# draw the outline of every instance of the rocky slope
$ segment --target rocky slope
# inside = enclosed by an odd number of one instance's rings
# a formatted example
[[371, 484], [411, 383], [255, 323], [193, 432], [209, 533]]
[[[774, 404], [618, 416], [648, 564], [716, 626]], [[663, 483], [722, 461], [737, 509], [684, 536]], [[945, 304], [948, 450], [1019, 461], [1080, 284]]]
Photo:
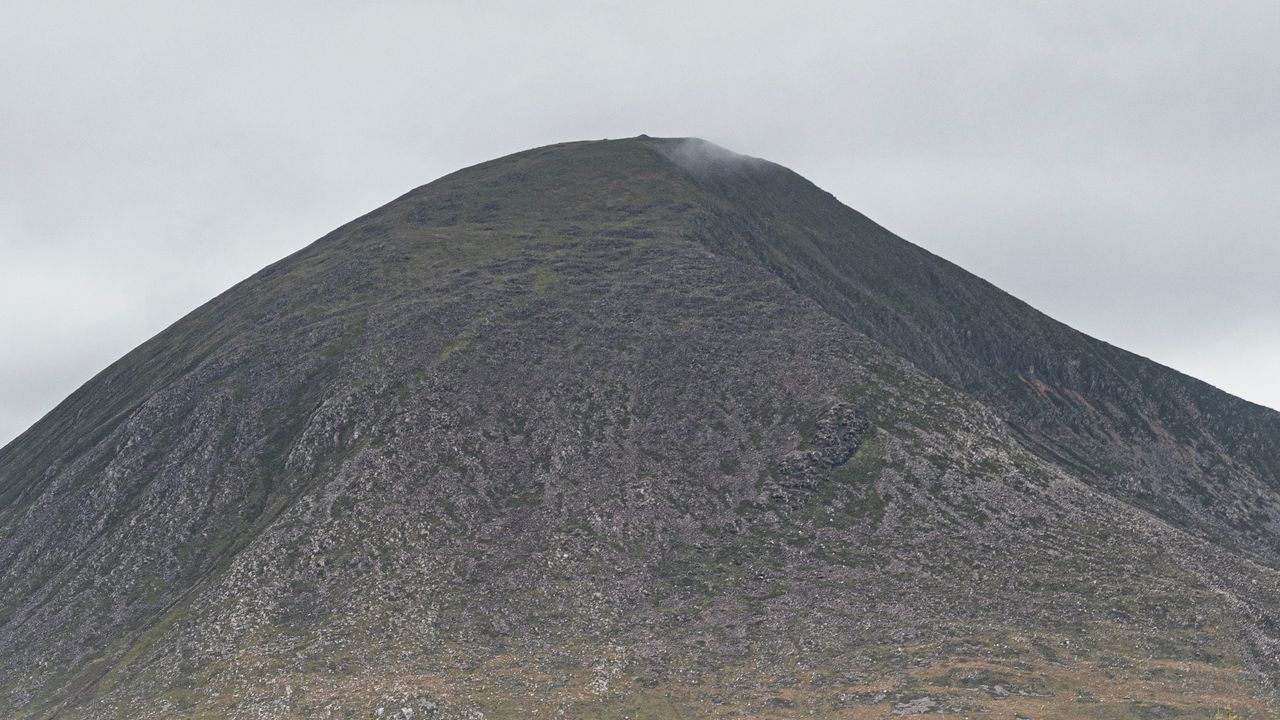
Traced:
[[109, 367], [0, 453], [0, 713], [13, 718], [288, 717], [887, 717], [940, 712], [972, 717], [1206, 717], [1228, 705], [1243, 717], [1270, 717], [1280, 676], [1280, 416], [1061, 326], [977, 278], [887, 232], [788, 170], [698, 141], [641, 138], [543, 147], [469, 168], [413, 191], [242, 282]]

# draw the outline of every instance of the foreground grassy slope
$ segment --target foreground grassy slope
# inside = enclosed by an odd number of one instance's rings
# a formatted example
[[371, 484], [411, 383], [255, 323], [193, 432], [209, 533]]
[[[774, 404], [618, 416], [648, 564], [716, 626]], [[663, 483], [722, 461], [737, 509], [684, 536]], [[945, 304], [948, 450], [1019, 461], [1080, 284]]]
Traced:
[[[0, 711], [13, 718], [372, 717], [576, 717], [891, 717], [918, 710], [981, 717], [1203, 717], [1228, 704], [1246, 717], [1266, 718], [1275, 676], [1277, 572], [1237, 549], [1243, 535], [1204, 536], [1048, 453], [997, 403], [986, 404], [882, 338], [828, 301], [839, 280], [783, 271], [813, 251], [786, 234], [771, 234], [764, 259], [733, 245], [780, 189], [727, 193], [704, 175], [721, 160], [666, 141], [634, 140], [546, 147], [467, 169], [407, 194], [243, 282], [116, 363], [1, 453]], [[768, 165], [731, 166], [751, 185]], [[798, 205], [792, 222], [821, 228]]]

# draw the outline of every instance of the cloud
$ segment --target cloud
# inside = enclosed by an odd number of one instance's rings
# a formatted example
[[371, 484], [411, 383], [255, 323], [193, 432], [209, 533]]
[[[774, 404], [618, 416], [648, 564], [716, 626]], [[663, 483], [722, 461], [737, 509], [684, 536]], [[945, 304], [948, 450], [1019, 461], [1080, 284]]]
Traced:
[[739, 154], [701, 138], [676, 138], [660, 140], [653, 145], [662, 156], [696, 177], [715, 170], [763, 163], [763, 160]]

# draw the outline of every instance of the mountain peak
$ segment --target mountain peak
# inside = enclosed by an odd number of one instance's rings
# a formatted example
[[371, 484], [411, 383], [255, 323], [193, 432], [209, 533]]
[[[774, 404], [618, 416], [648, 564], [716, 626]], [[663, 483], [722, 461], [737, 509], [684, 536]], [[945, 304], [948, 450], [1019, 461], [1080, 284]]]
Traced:
[[698, 139], [644, 137], [543, 146], [470, 167], [413, 190], [243, 281], [107, 368], [0, 454], [0, 711], [9, 718], [264, 717], [370, 716], [463, 717], [887, 716], [933, 709], [997, 715], [1202, 716], [1220, 706], [1257, 718], [1273, 710], [1280, 608], [1280, 416], [1079, 333], [877, 225], [788, 169]]

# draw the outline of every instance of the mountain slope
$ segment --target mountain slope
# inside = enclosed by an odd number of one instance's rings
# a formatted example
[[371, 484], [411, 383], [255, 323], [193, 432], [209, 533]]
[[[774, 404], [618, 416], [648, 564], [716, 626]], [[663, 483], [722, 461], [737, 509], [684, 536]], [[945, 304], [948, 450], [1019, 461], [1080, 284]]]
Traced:
[[679, 717], [782, 716], [883, 717], [928, 709], [991, 717], [1200, 717], [1217, 705], [1264, 718], [1277, 676], [1275, 415], [1076, 333], [874, 225], [787, 170], [698, 142], [642, 138], [535, 149], [463, 170], [411, 192], [242, 282], [111, 366], [0, 453], [0, 707], [10, 717], [370, 717]]
[[1075, 469], [1107, 490], [1178, 524], [1213, 534], [1272, 564], [1280, 551], [1280, 508], [1275, 504], [1280, 483], [1280, 413], [1249, 403], [1179, 373], [1074, 331], [957, 267], [899, 239], [787, 169], [764, 162], [733, 157], [709, 145], [689, 141], [667, 153], [690, 173], [691, 179], [720, 200], [715, 220], [699, 231], [699, 238], [711, 248], [760, 263], [842, 320], [880, 342], [949, 385], [977, 397], [1002, 415], [1041, 455]]

